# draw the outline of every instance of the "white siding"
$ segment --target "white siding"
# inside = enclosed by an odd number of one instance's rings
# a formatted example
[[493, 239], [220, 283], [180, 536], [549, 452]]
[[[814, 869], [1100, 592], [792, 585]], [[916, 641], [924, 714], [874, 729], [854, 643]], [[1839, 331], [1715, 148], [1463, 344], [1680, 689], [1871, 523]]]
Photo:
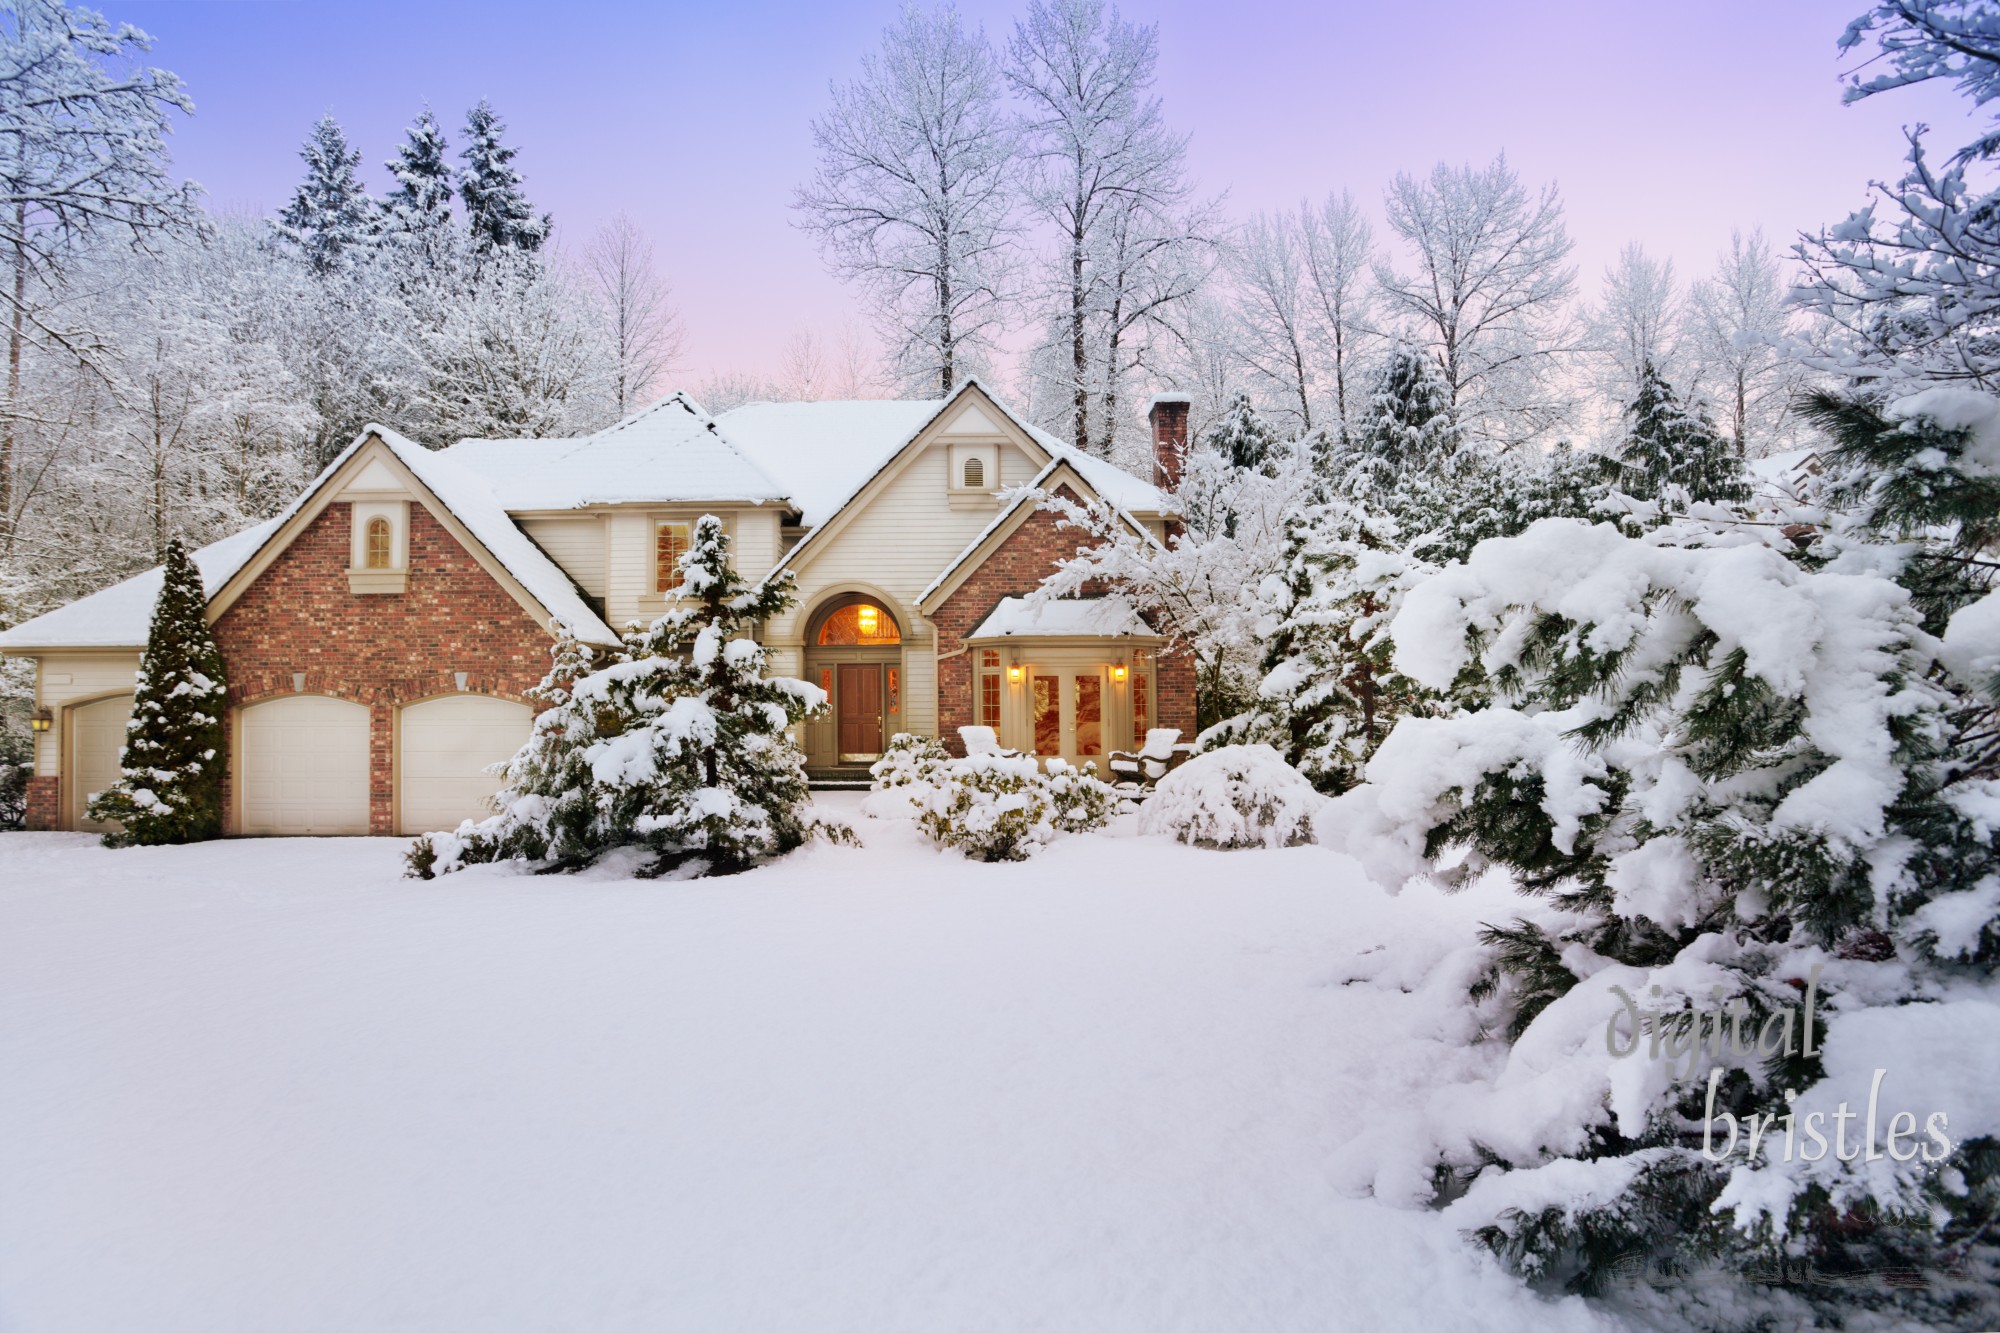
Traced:
[[538, 519], [523, 520], [520, 526], [586, 593], [599, 598], [606, 596], [606, 546], [605, 519], [597, 514], [582, 518]]

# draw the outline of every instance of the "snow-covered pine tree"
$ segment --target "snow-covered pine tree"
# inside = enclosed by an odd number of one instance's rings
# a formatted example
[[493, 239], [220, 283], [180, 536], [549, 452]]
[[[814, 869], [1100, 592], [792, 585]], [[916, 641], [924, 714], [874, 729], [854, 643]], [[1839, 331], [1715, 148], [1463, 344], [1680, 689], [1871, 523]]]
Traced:
[[432, 112], [427, 106], [406, 132], [406, 139], [387, 167], [396, 184], [382, 201], [382, 232], [388, 243], [412, 248], [415, 260], [433, 269], [445, 261], [454, 249], [454, 173], [447, 158], [448, 144]]
[[481, 255], [497, 249], [536, 253], [548, 237], [552, 219], [547, 213], [537, 216], [521, 189], [522, 176], [510, 165], [518, 150], [501, 142], [505, 126], [487, 100], [483, 99], [467, 114], [467, 143], [460, 155], [466, 164], [460, 175], [460, 189], [473, 251]]
[[644, 853], [640, 874], [733, 874], [794, 849], [815, 835], [845, 841], [852, 832], [812, 812], [803, 756], [787, 729], [826, 708], [825, 693], [803, 680], [764, 677], [765, 651], [749, 634], [756, 623], [783, 612], [795, 598], [790, 572], [751, 585], [727, 564], [728, 539], [719, 519], [706, 515], [697, 522], [673, 606], [650, 626], [627, 635], [624, 651], [600, 667], [567, 635], [558, 640], [554, 667], [541, 689], [552, 705], [538, 717], [529, 743], [510, 763], [498, 801], [502, 813], [483, 822], [420, 838], [409, 855], [412, 873], [425, 877], [474, 863], [508, 859], [535, 862], [547, 869], [576, 869], [621, 846]]
[[1265, 470], [1274, 464], [1273, 456], [1280, 442], [1279, 435], [1256, 410], [1247, 394], [1236, 393], [1207, 437], [1206, 443], [1226, 459], [1231, 467], [1240, 470]]
[[89, 801], [91, 819], [117, 821], [120, 827], [103, 837], [107, 846], [178, 844], [220, 837], [223, 831], [223, 778], [227, 767], [224, 717], [227, 688], [223, 661], [206, 619], [207, 600], [201, 575], [180, 540], [168, 543], [162, 588], [156, 602], [140, 669], [118, 783]]
[[362, 154], [349, 148], [343, 129], [330, 113], [318, 120], [300, 153], [308, 172], [274, 226], [277, 235], [296, 249], [314, 274], [324, 275], [340, 269], [356, 250], [371, 244], [377, 224], [376, 206], [355, 175]]
[[1671, 497], [1695, 503], [1741, 502], [1750, 498], [1750, 490], [1734, 445], [1720, 436], [1702, 411], [1686, 406], [1650, 360], [1641, 366], [1638, 392], [1626, 410], [1627, 435], [1620, 452], [1619, 485], [1626, 492], [1647, 501]]

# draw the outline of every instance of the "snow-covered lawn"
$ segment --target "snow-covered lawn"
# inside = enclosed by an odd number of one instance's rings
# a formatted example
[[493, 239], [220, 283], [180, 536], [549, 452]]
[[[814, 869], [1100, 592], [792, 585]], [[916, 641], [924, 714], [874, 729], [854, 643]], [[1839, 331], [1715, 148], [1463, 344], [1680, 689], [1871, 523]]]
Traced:
[[987, 866], [932, 852], [905, 824], [861, 820], [865, 849], [816, 848], [738, 879], [687, 883], [521, 876], [484, 868], [425, 884], [400, 878], [400, 840], [257, 841], [110, 852], [81, 835], [0, 835], [0, 1326], [10, 1333], [345, 1330], [924, 1330], [1566, 1330], [1606, 1326], [1582, 1301], [1541, 1301], [1481, 1260], [1439, 1216], [1352, 1196], [1340, 1150], [1471, 1057], [1437, 1039], [1438, 1012], [1400, 989], [1504, 906], [1476, 896], [1386, 895], [1325, 849], [1204, 853], [1130, 833], [1129, 816], [1112, 834], [1065, 838], [1029, 864]]

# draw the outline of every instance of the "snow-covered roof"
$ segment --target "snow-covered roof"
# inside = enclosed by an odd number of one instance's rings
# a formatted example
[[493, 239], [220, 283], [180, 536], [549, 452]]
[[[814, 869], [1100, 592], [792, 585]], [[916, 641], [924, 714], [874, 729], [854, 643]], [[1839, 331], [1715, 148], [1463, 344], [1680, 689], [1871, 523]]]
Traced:
[[[158, 566], [0, 633], [0, 651], [57, 647], [131, 647], [143, 644], [163, 581], [163, 567]], [[212, 596], [249, 560], [282, 520], [275, 518], [196, 550], [192, 557], [202, 576], [206, 595]]]
[[834, 514], [937, 415], [944, 403], [936, 399], [750, 404], [722, 414], [717, 423], [723, 435], [781, 485], [807, 527], [816, 527]]
[[1135, 637], [1158, 638], [1156, 632], [1147, 626], [1127, 599], [1111, 595], [1093, 598], [1047, 600], [1037, 608], [1027, 598], [1006, 597], [965, 637], [969, 640], [1003, 637]]
[[362, 440], [372, 433], [380, 437], [402, 463], [410, 469], [535, 600], [583, 640], [615, 644], [619, 638], [583, 598], [573, 581], [519, 528], [481, 475], [442, 453], [430, 451], [384, 427], [372, 425], [363, 432]]
[[1812, 448], [1800, 448], [1746, 461], [1745, 468], [1755, 486], [1774, 498], [1794, 503], [1802, 501], [1825, 466], [1820, 455]]
[[781, 502], [788, 492], [716, 428], [716, 422], [688, 396], [677, 392], [590, 436], [541, 440], [467, 439], [443, 451], [445, 457], [477, 474], [507, 510], [563, 509], [603, 503], [674, 501], [714, 501]]
[[[571, 580], [514, 523], [478, 473], [381, 425], [369, 425], [285, 511], [272, 519], [196, 551], [193, 558], [203, 577], [205, 595], [212, 597], [256, 556], [273, 534], [320, 492], [330, 479], [371, 436], [377, 437], [550, 614], [566, 622], [581, 639], [613, 644], [618, 638], [582, 597]], [[141, 647], [145, 642], [154, 605], [163, 582], [163, 568], [157, 567], [1, 633], [0, 651], [58, 647]]]

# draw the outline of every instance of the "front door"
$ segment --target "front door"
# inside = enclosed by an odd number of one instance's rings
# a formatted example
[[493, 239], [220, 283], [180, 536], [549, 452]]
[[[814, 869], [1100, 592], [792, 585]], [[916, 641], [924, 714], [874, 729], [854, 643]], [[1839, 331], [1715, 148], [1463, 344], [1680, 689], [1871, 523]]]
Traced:
[[850, 664], [837, 665], [836, 706], [840, 762], [871, 762], [880, 757], [883, 747], [884, 704], [881, 665], [872, 663]]

